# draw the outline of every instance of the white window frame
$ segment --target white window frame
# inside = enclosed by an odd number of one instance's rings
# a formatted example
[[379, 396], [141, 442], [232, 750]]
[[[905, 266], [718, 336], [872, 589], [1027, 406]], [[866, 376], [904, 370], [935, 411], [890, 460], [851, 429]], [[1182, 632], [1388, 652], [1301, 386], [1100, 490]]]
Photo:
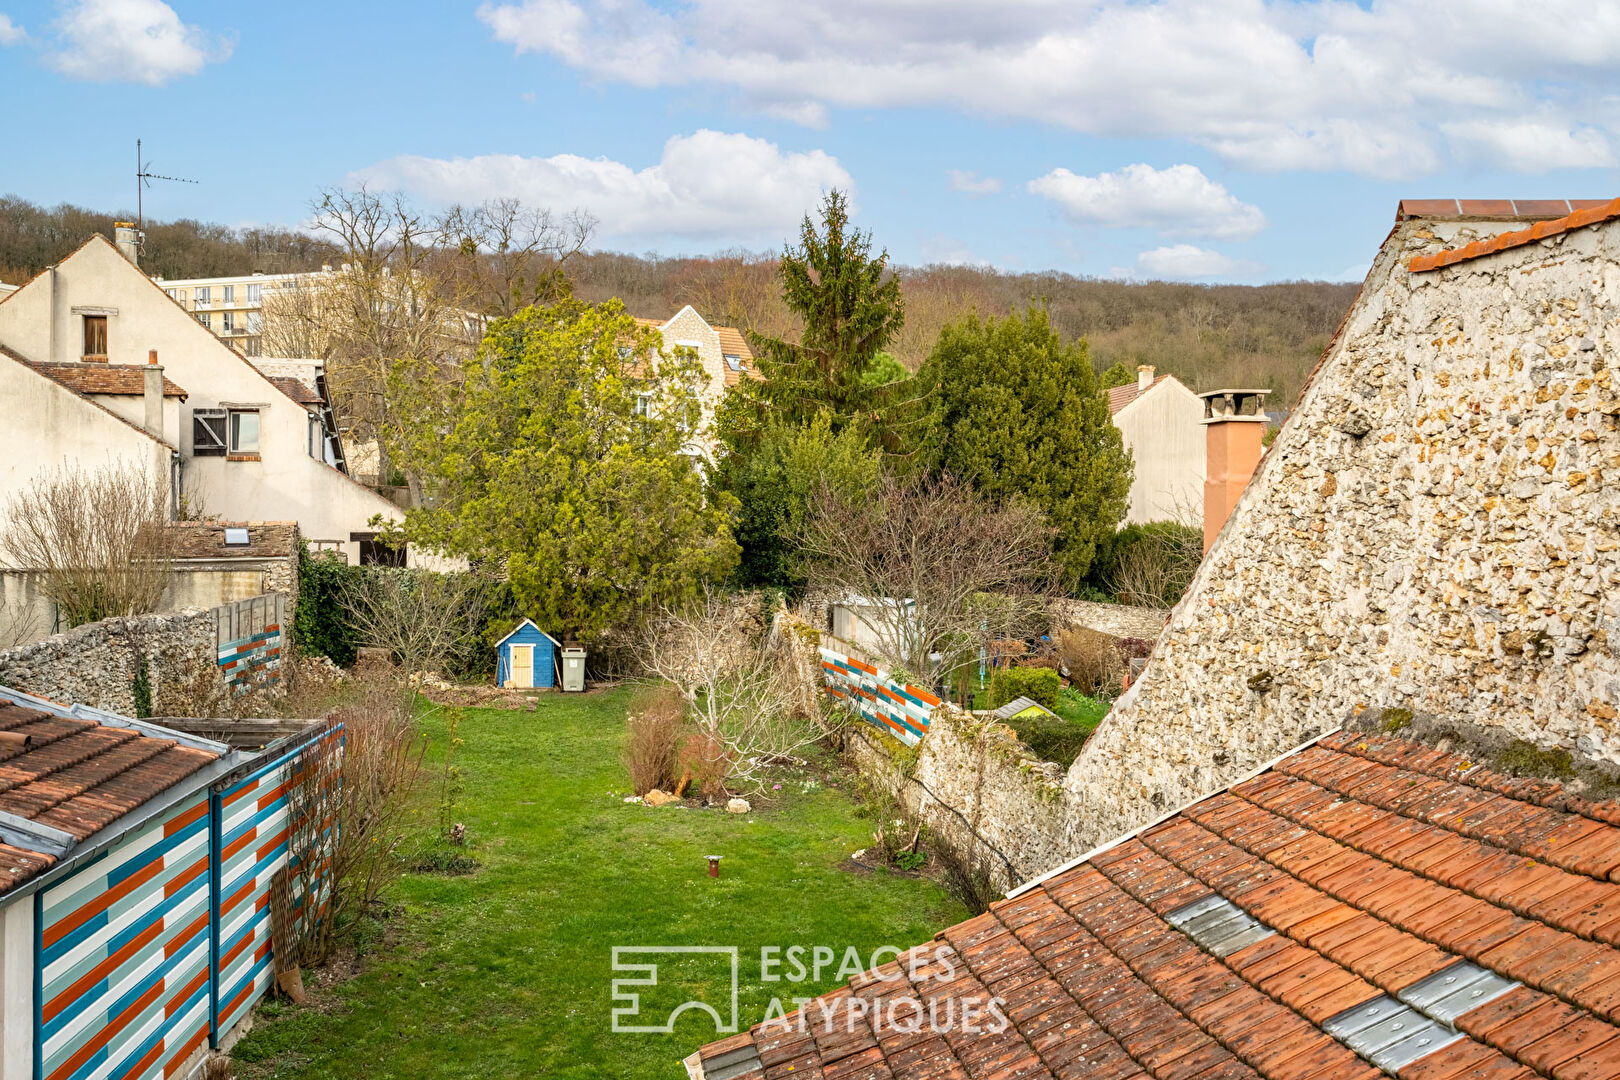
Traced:
[[[262, 415], [259, 409], [232, 409], [228, 410], [227, 425], [228, 453], [235, 455], [250, 454], [259, 455], [262, 442]], [[253, 418], [252, 446], [245, 446], [240, 440], [239, 419], [250, 414]]]

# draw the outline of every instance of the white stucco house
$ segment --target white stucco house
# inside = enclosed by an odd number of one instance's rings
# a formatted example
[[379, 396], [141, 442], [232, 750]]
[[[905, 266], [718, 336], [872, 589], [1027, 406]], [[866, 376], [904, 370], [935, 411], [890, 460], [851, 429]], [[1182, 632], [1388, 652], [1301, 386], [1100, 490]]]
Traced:
[[1125, 447], [1132, 452], [1135, 468], [1126, 521], [1127, 525], [1163, 520], [1176, 520], [1193, 527], [1201, 525], [1206, 462], [1206, 437], [1203, 425], [1204, 402], [1174, 375], [1156, 375], [1152, 365], [1139, 367], [1137, 382], [1108, 390], [1109, 406], [1114, 425], [1120, 430]]
[[8, 430], [28, 436], [0, 441], [0, 507], [42, 472], [60, 466], [95, 468], [122, 460], [157, 470], [169, 478], [175, 512], [244, 521], [296, 521], [301, 535], [314, 546], [342, 551], [350, 563], [389, 562], [399, 557], [376, 542], [372, 517], [400, 520], [399, 507], [346, 475], [332, 449], [336, 436], [326, 404], [303, 379], [265, 373], [209, 331], [106, 239], [98, 235], [0, 301], [0, 395], [7, 404]]

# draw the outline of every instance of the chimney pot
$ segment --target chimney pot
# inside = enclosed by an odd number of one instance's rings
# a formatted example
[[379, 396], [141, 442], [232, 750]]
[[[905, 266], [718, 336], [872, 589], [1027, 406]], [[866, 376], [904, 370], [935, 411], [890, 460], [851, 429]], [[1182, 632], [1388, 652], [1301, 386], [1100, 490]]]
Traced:
[[156, 349], [150, 349], [149, 354], [148, 365], [158, 365], [158, 354]]
[[1139, 393], [1145, 392], [1153, 384], [1155, 377], [1155, 366], [1151, 365], [1140, 365], [1138, 368], [1138, 389]]

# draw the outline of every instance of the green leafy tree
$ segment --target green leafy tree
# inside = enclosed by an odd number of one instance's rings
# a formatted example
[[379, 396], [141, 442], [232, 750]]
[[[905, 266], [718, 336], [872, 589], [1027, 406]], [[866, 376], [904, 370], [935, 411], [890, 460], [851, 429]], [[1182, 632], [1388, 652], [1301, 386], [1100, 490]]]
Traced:
[[974, 314], [944, 328], [924, 368], [936, 388], [941, 424], [940, 469], [971, 481], [978, 490], [993, 498], [1027, 497], [1041, 508], [1058, 534], [1053, 549], [1070, 587], [1083, 579], [1099, 542], [1112, 535], [1127, 508], [1133, 469], [1083, 341], [1064, 345], [1050, 325], [1045, 309], [1033, 306], [1024, 314], [982, 321]]
[[835, 434], [851, 426], [892, 457], [914, 458], [925, 444], [929, 421], [926, 387], [883, 351], [904, 324], [904, 305], [899, 281], [890, 271], [887, 251], [873, 255], [871, 234], [850, 226], [847, 196], [834, 189], [821, 204], [819, 225], [807, 214], [802, 223], [799, 246], [786, 248], [780, 262], [783, 301], [804, 328], [797, 341], [754, 334], [752, 341], [763, 380], [745, 383], [727, 414], [723, 432], [733, 450], [751, 450], [774, 424], [801, 427], [825, 413]]
[[1101, 388], [1105, 390], [1132, 384], [1136, 381], [1137, 376], [1122, 360], [1115, 363], [1103, 372], [1100, 377]]
[[728, 525], [736, 502], [724, 492], [708, 490], [683, 448], [699, 433], [702, 373], [689, 351], [662, 357], [658, 332], [638, 326], [617, 300], [594, 306], [570, 299], [549, 307], [531, 307], [493, 325], [451, 409], [452, 423], [426, 460], [429, 504], [407, 514], [407, 536], [421, 544], [471, 559], [504, 558], [514, 598], [522, 611], [542, 626], [589, 639], [651, 605], [680, 603], [699, 593], [705, 581], [731, 573], [739, 552]]
[[872, 490], [882, 473], [882, 456], [852, 427], [834, 434], [829, 416], [821, 413], [803, 428], [773, 423], [750, 454], [728, 456], [721, 466], [721, 480], [740, 502], [734, 533], [742, 551], [737, 577], [747, 586], [778, 586], [797, 591], [805, 584], [805, 573], [792, 538], [800, 530], [811, 497], [825, 485], [841, 497], [857, 498]]

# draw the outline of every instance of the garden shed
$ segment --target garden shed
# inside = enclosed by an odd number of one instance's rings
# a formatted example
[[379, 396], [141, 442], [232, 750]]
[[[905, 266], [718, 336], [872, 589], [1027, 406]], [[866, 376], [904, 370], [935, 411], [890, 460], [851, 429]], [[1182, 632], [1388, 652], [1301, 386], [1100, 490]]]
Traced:
[[497, 656], [497, 684], [502, 687], [517, 688], [554, 688], [558, 649], [562, 648], [558, 641], [539, 629], [534, 622], [525, 618], [507, 635], [496, 644]]

